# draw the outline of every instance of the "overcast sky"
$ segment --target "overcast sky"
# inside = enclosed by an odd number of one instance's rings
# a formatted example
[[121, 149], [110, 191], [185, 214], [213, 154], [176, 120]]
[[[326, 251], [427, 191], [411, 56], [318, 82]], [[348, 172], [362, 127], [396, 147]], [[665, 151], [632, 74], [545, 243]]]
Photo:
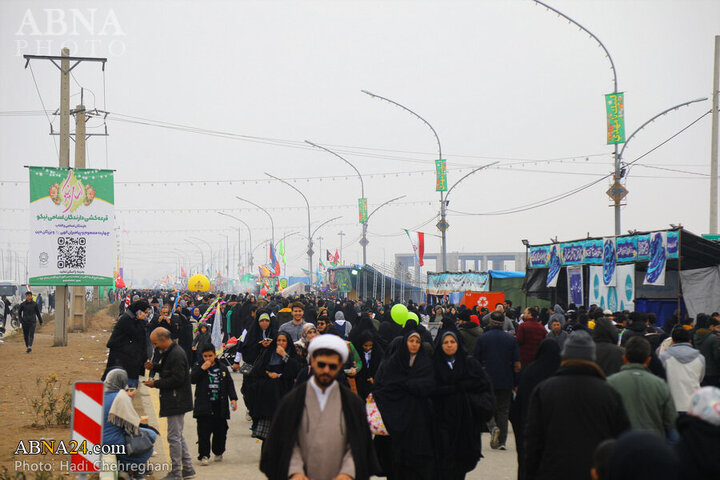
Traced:
[[[198, 264], [200, 253], [183, 239], [202, 236], [217, 251], [229, 241], [231, 253], [237, 242], [236, 223], [213, 212], [223, 210], [243, 218], [252, 228], [253, 247], [271, 236], [267, 215], [234, 198], [237, 194], [272, 209], [276, 240], [292, 231], [307, 235], [307, 212], [301, 196], [284, 184], [262, 181], [265, 172], [287, 178], [313, 177], [292, 183], [309, 197], [313, 227], [336, 216], [343, 217], [320, 229], [323, 250], [340, 248], [339, 232], [343, 230], [345, 261], [361, 261], [357, 204], [361, 184], [350, 166], [327, 153], [300, 145], [305, 138], [338, 150], [363, 173], [370, 209], [398, 195], [407, 197], [376, 212], [369, 224], [368, 263], [392, 262], [393, 254], [412, 250], [402, 227], [426, 231], [426, 251], [440, 251], [435, 218], [440, 208], [433, 171], [438, 152], [433, 133], [409, 113], [360, 92], [365, 89], [404, 104], [426, 118], [439, 134], [451, 185], [476, 166], [500, 160], [499, 166], [466, 178], [450, 195], [451, 211], [482, 214], [507, 210], [548, 199], [598, 180], [612, 170], [612, 147], [607, 145], [604, 95], [613, 89], [611, 65], [593, 39], [530, 0], [494, 1], [129, 1], [4, 1], [0, 5], [0, 247], [24, 253], [28, 246], [27, 165], [57, 165], [56, 137], [51, 137], [40, 99], [50, 111], [59, 105], [59, 71], [48, 62], [32, 62], [40, 96], [29, 69], [24, 69], [23, 54], [58, 54], [66, 41], [75, 55], [109, 57], [104, 77], [98, 63], [81, 63], [73, 72], [71, 105], [80, 104], [79, 85], [85, 87], [85, 106], [111, 111], [107, 120], [108, 136], [88, 139], [88, 167], [116, 169], [116, 204], [126, 268], [138, 280], [175, 272], [176, 257]], [[619, 91], [624, 91], [627, 135], [661, 110], [712, 93], [713, 35], [720, 35], [720, 1], [548, 1], [592, 31], [605, 43], [616, 65]], [[662, 229], [679, 222], [697, 234], [708, 231], [710, 115], [637, 163], [625, 184], [630, 192], [622, 212], [622, 231]], [[518, 213], [488, 216], [449, 215], [448, 250], [472, 252], [523, 251], [522, 238], [537, 243], [613, 233], [613, 210], [606, 195], [609, 178], [561, 201]], [[710, 100], [670, 113], [643, 130], [627, 147], [623, 160], [633, 161], [710, 110]], [[306, 267], [306, 238], [296, 234], [287, 240], [288, 274]], [[213, 132], [207, 134], [157, 127], [161, 121]], [[102, 120], [93, 119], [90, 132], [102, 132]], [[243, 226], [241, 251], [245, 252], [248, 236]], [[263, 256], [262, 245], [255, 252], [256, 265]], [[151, 125], [127, 122], [149, 118]]]

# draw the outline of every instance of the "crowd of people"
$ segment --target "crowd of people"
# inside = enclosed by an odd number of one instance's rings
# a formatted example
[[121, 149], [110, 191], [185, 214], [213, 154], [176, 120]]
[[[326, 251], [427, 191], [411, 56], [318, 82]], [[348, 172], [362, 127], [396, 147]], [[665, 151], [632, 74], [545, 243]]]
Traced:
[[[393, 305], [370, 299], [361, 301], [309, 294], [290, 299], [277, 295], [178, 294], [174, 292], [129, 292], [119, 298], [120, 315], [107, 345], [110, 350], [105, 376], [106, 395], [117, 393], [123, 382], [132, 393], [144, 376], [144, 385], [160, 390], [160, 415], [167, 418], [172, 471], [167, 479], [192, 478], [195, 474], [192, 457], [183, 435], [185, 413], [193, 411], [198, 435], [197, 463], [202, 466], [223, 460], [231, 411], [244, 410], [254, 438], [263, 441], [260, 470], [272, 479], [365, 479], [374, 474], [392, 479], [463, 479], [481, 460], [481, 434], [487, 432], [492, 450], [505, 450], [511, 424], [516, 442], [518, 479], [720, 478], [720, 430], [720, 315], [699, 315], [693, 320], [677, 313], [660, 326], [653, 314], [605, 311], [596, 307], [514, 308], [510, 301], [496, 305], [493, 311], [476, 307], [406, 303], [406, 318], [394, 318]], [[123, 408], [106, 421], [124, 430], [139, 443], [152, 444], [158, 434]], [[117, 459], [141, 479], [146, 451]], [[234, 377], [242, 384], [236, 392]]]

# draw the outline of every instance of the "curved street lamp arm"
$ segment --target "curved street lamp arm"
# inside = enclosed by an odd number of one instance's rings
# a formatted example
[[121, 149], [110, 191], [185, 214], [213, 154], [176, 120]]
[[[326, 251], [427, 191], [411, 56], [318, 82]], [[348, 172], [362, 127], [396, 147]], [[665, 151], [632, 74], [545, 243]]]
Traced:
[[306, 196], [296, 187], [290, 183], [278, 177], [272, 175], [266, 172], [264, 174], [287, 185], [293, 189], [301, 195], [306, 203], [308, 210], [310, 208], [308, 200]]
[[257, 248], [269, 242], [271, 242], [271, 239], [266, 239], [264, 240], [258, 244], [252, 249], [252, 253], [254, 253]]
[[269, 212], [269, 211], [264, 208], [261, 206], [251, 201], [238, 196], [236, 196], [236, 198], [252, 205], [263, 211], [269, 218], [271, 222], [271, 231], [273, 234], [272, 236], [274, 237], [274, 222], [272, 216]]
[[364, 199], [365, 196], [364, 191], [364, 182], [362, 176], [357, 168], [353, 164], [343, 157], [335, 152], [323, 146], [314, 143], [308, 140], [305, 140], [305, 143], [325, 151], [335, 156], [343, 161], [353, 168], [357, 174], [360, 180], [361, 184], [361, 195]]
[[403, 195], [389, 200], [381, 204], [372, 211], [368, 216], [368, 221], [372, 215], [382, 207], [390, 203], [395, 201], [406, 197], [406, 195]]
[[445, 195], [446, 202], [449, 195], [454, 188], [461, 182], [468, 177], [477, 172], [484, 169], [497, 164], [501, 162], [497, 161], [496, 161], [479, 167], [478, 167], [474, 169], [462, 177], [451, 187], [450, 188]]
[[241, 219], [233, 215], [225, 213], [225, 212], [218, 211], [217, 213], [224, 216], [235, 219], [236, 220], [243, 224], [248, 230], [249, 234], [251, 234], [251, 229], [247, 223]]
[[614, 90], [612, 91], [617, 92], [617, 74], [613, 60], [608, 50], [598, 37], [582, 25], [565, 14], [541, 1], [537, 0], [531, 0], [538, 4], [553, 12], [569, 21], [571, 23], [577, 26], [586, 33], [597, 42], [599, 46], [603, 49], [610, 63], [613, 74]]
[[315, 233], [322, 227], [327, 224], [335, 220], [342, 218], [341, 216], [337, 216], [339, 217], [335, 217], [324, 222], [317, 227], [316, 227], [314, 231], [312, 232], [311, 237], [314, 237]]
[[287, 234], [278, 240], [279, 241], [275, 244], [275, 248], [277, 249], [279, 245], [284, 239], [289, 238], [289, 237], [300, 233], [298, 232], [294, 232]]
[[636, 134], [646, 126], [651, 123], [656, 119], [672, 111], [691, 104], [700, 102], [708, 100], [707, 96], [679, 104], [669, 108], [656, 115], [644, 123], [631, 134], [626, 140], [622, 148], [619, 153], [618, 157], [619, 161], [622, 157], [624, 151], [628, 144]]
[[394, 101], [382, 96], [374, 94], [366, 90], [361, 90], [361, 92], [366, 94], [374, 98], [377, 98], [388, 102], [405, 110], [413, 115], [420, 120], [430, 128], [435, 137], [438, 147], [439, 154], [439, 158], [442, 159], [442, 150], [440, 140], [438, 135], [436, 131], [429, 122], [422, 117], [418, 114], [410, 109]]

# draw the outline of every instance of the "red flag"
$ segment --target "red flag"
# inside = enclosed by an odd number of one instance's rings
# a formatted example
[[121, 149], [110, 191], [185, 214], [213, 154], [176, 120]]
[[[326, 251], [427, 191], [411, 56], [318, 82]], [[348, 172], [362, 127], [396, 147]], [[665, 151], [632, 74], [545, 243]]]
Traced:
[[335, 261], [336, 264], [340, 264], [340, 256], [337, 249], [336, 250], [334, 257]]
[[187, 276], [185, 271], [183, 267], [181, 267], [181, 275], [182, 277], [186, 277]]

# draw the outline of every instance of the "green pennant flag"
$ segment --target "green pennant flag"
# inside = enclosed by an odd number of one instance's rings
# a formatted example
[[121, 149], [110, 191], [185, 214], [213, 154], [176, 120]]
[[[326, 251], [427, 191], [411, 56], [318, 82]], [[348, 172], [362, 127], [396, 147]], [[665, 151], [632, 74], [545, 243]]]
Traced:
[[286, 260], [284, 243], [284, 239], [280, 241], [279, 248], [279, 253], [282, 258], [282, 263], [285, 264], [286, 264]]

